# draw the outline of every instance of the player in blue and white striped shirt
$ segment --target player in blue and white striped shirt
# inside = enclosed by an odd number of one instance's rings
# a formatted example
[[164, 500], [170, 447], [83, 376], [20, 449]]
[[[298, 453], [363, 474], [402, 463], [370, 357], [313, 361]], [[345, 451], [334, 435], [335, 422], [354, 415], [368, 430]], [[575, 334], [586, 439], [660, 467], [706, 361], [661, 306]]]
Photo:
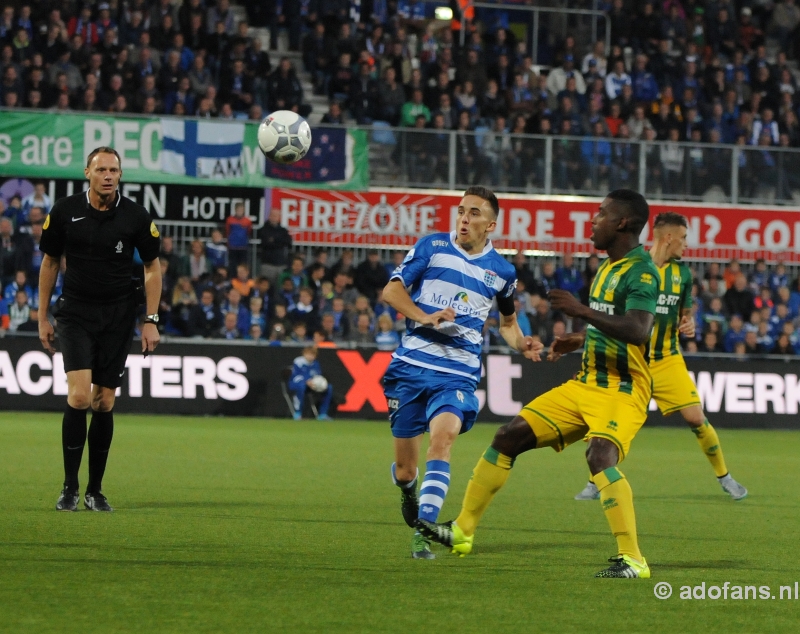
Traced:
[[[460, 202], [456, 230], [450, 234], [439, 233], [421, 238], [393, 274], [383, 293], [384, 300], [407, 318], [407, 331], [384, 376], [384, 387], [389, 409], [395, 452], [392, 476], [394, 483], [401, 488], [401, 509], [406, 523], [413, 528], [418, 518], [435, 522], [449, 487], [450, 449], [456, 437], [472, 428], [480, 406], [474, 392], [481, 375], [482, 328], [495, 298], [501, 315], [500, 332], [507, 344], [537, 362], [543, 345], [523, 335], [517, 323], [514, 308], [515, 268], [494, 250], [488, 236], [495, 229], [499, 206], [496, 196], [484, 187], [470, 187]], [[417, 498], [418, 463], [422, 434], [430, 432], [425, 476]], [[431, 559], [430, 542], [416, 532], [411, 546], [413, 558]]]

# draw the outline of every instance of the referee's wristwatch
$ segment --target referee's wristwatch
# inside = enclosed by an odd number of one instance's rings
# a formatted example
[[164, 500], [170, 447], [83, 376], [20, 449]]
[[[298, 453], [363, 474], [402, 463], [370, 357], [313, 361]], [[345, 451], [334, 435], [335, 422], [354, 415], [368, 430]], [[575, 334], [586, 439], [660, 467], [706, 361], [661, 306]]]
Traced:
[[156, 314], [146, 315], [144, 322], [144, 323], [148, 323], [156, 325], [158, 325], [159, 321], [159, 316], [156, 312]]

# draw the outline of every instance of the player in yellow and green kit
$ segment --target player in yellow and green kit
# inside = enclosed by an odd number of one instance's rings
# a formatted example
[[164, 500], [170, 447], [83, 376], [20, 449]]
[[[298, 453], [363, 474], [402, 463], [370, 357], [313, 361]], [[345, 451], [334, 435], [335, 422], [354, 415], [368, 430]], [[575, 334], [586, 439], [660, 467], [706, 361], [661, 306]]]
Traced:
[[601, 265], [590, 291], [590, 307], [584, 306], [569, 291], [553, 290], [549, 295], [553, 309], [583, 320], [588, 324], [587, 333], [566, 335], [554, 344], [548, 357], [550, 361], [585, 344], [581, 372], [572, 380], [534, 399], [509, 423], [501, 427], [475, 468], [467, 488], [459, 516], [452, 522], [439, 524], [420, 519], [416, 525], [426, 537], [452, 548], [454, 553], [464, 555], [471, 552], [476, 527], [494, 496], [505, 483], [517, 456], [528, 450], [549, 447], [560, 452], [569, 445], [584, 438], [588, 438], [587, 463], [599, 488], [602, 507], [617, 542], [617, 555], [611, 558], [611, 566], [597, 573], [598, 577], [625, 578], [650, 578], [650, 570], [639, 549], [631, 486], [616, 465], [628, 455], [631, 442], [646, 418], [651, 394], [648, 348], [656, 306], [658, 272], [639, 242], [639, 234], [648, 221], [649, 209], [644, 197], [632, 190], [614, 190], [605, 198], [592, 222], [592, 241], [597, 249], [608, 251], [609, 258]]
[[[680, 412], [695, 435], [703, 452], [711, 464], [722, 488], [736, 501], [747, 497], [748, 490], [733, 479], [728, 471], [717, 434], [704, 414], [696, 388], [687, 370], [679, 344], [679, 334], [694, 338], [695, 326], [691, 311], [692, 274], [688, 267], [679, 261], [686, 246], [687, 222], [685, 216], [672, 212], [658, 214], [654, 223], [654, 242], [650, 254], [659, 272], [659, 292], [651, 342], [650, 368], [653, 379], [653, 397], [664, 416]], [[591, 480], [575, 498], [579, 500], [596, 499], [600, 496], [596, 486]]]

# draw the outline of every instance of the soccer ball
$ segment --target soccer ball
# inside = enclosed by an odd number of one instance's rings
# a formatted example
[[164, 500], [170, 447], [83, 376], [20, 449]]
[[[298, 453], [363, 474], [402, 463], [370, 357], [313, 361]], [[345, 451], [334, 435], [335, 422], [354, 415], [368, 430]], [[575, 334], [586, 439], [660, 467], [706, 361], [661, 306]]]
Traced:
[[268, 158], [278, 163], [291, 164], [303, 158], [309, 150], [312, 140], [310, 127], [307, 121], [296, 113], [291, 111], [281, 110], [272, 113], [263, 120], [258, 129], [258, 141], [260, 148]]
[[310, 388], [316, 392], [323, 392], [327, 390], [328, 386], [328, 381], [324, 376], [320, 375], [315, 375], [310, 379], [311, 383]]

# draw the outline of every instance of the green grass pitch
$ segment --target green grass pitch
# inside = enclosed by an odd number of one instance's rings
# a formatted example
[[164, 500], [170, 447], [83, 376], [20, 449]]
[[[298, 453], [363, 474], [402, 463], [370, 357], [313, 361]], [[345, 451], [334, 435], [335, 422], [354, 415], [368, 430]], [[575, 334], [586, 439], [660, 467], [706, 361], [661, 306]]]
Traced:
[[[733, 584], [778, 587], [799, 582], [797, 524], [800, 501], [800, 432], [719, 431], [731, 472], [751, 490], [749, 499], [734, 504], [721, 490], [689, 429], [643, 429], [622, 468], [633, 486], [641, 545], [654, 571], [652, 580], [598, 580], [591, 577], [616, 550], [598, 503], [571, 500], [587, 479], [580, 445], [559, 454], [546, 450], [522, 455], [477, 532], [474, 554], [462, 560], [438, 548], [435, 562], [409, 559], [410, 532], [401, 521], [397, 492], [388, 478], [392, 443], [387, 425], [362, 422], [323, 423], [249, 419], [117, 416], [116, 433], [104, 488], [116, 513], [57, 513], [53, 509], [62, 481], [59, 414], [0, 414], [3, 433], [0, 453], [0, 632], [399, 632], [703, 632], [797, 632], [800, 600], [679, 600], [680, 586]], [[495, 425], [479, 425], [456, 442], [452, 462], [453, 482], [441, 518], [455, 517], [471, 470], [493, 435]], [[656, 600], [652, 590], [658, 581], [671, 582], [675, 594], [668, 600]]]

